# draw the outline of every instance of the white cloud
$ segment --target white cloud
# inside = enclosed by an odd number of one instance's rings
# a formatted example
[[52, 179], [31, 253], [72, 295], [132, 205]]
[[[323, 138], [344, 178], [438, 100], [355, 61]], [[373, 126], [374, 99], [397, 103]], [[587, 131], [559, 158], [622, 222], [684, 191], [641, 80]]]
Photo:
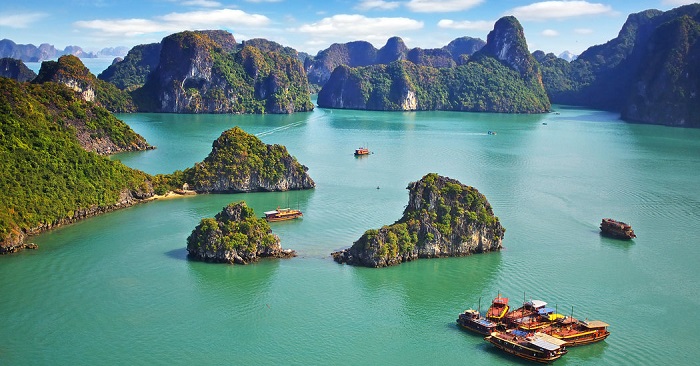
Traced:
[[251, 3], [272, 3], [284, 1], [282, 0], [244, 0]]
[[541, 34], [544, 36], [550, 37], [554, 37], [559, 35], [559, 34], [556, 30], [548, 29], [544, 29]]
[[262, 15], [246, 13], [240, 10], [232, 9], [220, 9], [207, 11], [197, 11], [182, 13], [172, 13], [152, 19], [120, 19], [100, 20], [78, 21], [73, 24], [77, 27], [91, 29], [113, 36], [123, 35], [129, 37], [145, 34], [164, 32], [175, 32], [190, 29], [205, 29], [228, 28], [241, 26], [256, 27], [261, 27], [270, 23], [270, 19]]
[[478, 5], [484, 1], [482, 0], [411, 0], [405, 4], [408, 9], [414, 12], [434, 13], [435, 12], [451, 12], [467, 10]]
[[373, 0], [362, 0], [356, 7], [356, 9], [361, 10], [371, 10], [375, 9], [384, 10], [390, 10], [398, 8], [400, 6], [400, 2], [393, 1]]
[[438, 27], [448, 29], [474, 30], [489, 31], [493, 29], [495, 21], [456, 21], [448, 19], [442, 19], [437, 23]]
[[188, 6], [203, 7], [220, 7], [221, 3], [217, 1], [207, 0], [187, 0], [189, 1], [184, 1], [183, 0], [182, 5]]
[[24, 13], [16, 14], [0, 13], [0, 26], [14, 28], [28, 28], [31, 24], [36, 22], [48, 16], [44, 13]]
[[402, 31], [421, 29], [424, 25], [423, 22], [401, 17], [393, 18], [384, 17], [372, 18], [361, 15], [353, 14], [341, 14], [324, 18], [317, 22], [303, 25], [297, 28], [292, 30], [293, 31], [310, 35], [317, 41], [321, 39], [332, 39], [336, 41], [343, 39], [348, 41], [361, 40], [380, 42], [385, 41], [389, 38], [396, 35]]
[[587, 28], [578, 28], [574, 29], [574, 31], [576, 34], [587, 35], [587, 34], [591, 34], [594, 32], [593, 29]]
[[662, 2], [664, 5], [679, 6], [685, 5], [692, 4], [697, 2], [697, 0], [663, 0]]
[[610, 6], [599, 3], [590, 3], [586, 1], [574, 0], [576, 1], [549, 1], [539, 2], [524, 6], [517, 7], [510, 10], [504, 15], [512, 15], [521, 20], [534, 20], [561, 19], [589, 15], [610, 14], [614, 13]]

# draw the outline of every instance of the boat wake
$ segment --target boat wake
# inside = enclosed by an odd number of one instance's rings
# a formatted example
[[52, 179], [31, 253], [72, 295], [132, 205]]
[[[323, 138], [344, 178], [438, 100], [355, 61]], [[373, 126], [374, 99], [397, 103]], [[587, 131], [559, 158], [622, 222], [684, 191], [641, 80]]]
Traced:
[[260, 137], [266, 136], [269, 135], [294, 127], [301, 125], [309, 121], [303, 120], [301, 121], [294, 122], [283, 126], [278, 127], [265, 131], [255, 134], [255, 136]]

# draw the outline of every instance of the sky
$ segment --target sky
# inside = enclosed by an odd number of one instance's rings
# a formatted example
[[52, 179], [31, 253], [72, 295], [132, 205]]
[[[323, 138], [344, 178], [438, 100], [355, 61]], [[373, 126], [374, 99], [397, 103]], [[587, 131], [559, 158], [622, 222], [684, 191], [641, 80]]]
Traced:
[[567, 51], [578, 54], [591, 46], [604, 43], [616, 36], [629, 14], [649, 9], [667, 10], [698, 1], [682, 0], [613, 0], [603, 1], [573, 0], [548, 1], [524, 0], [252, 0], [237, 1], [217, 0], [75, 0], [49, 1], [23, 0], [19, 1], [3, 1], [0, 7], [0, 39], [9, 39], [18, 44], [53, 44], [58, 50], [70, 45], [77, 45], [88, 51], [98, 51], [103, 48], [160, 42], [167, 35], [186, 30], [223, 29], [232, 33], [238, 42], [253, 38], [265, 38], [313, 55], [333, 44], [362, 40], [370, 42], [377, 48], [383, 47], [389, 37], [400, 36], [409, 48], [441, 48], [457, 37], [469, 36], [485, 40], [497, 19], [509, 15], [515, 16], [523, 26], [530, 51], [541, 50], [558, 54]]

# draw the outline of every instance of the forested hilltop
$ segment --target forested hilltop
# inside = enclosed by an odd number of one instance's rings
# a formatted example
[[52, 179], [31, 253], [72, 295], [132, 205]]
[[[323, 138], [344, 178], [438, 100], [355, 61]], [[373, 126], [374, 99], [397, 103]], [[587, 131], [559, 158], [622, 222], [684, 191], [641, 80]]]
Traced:
[[553, 103], [578, 105], [621, 112], [622, 118], [628, 121], [687, 127], [700, 127], [700, 4], [692, 4], [667, 11], [651, 10], [629, 15], [617, 37], [602, 45], [590, 47], [571, 63], [540, 52], [535, 55], [542, 66], [543, 79], [548, 94]]
[[[185, 31], [165, 37], [159, 46], [144, 45], [133, 48], [123, 61], [116, 63], [103, 72], [100, 77], [130, 92], [139, 112], [197, 113], [289, 113], [312, 110], [307, 78], [301, 61], [282, 47], [272, 47], [270, 42], [257, 41], [250, 44], [238, 44], [230, 33], [223, 31]], [[155, 52], [159, 53], [156, 61]]]
[[127, 147], [140, 143], [143, 139], [101, 107], [77, 97], [74, 91], [61, 84], [50, 82], [39, 84], [21, 83], [5, 78], [0, 78], [0, 130], [3, 137], [0, 142], [0, 253], [15, 250], [22, 245], [25, 235], [42, 231], [89, 216], [127, 205], [153, 194], [153, 189], [146, 174], [127, 167], [106, 157], [85, 150], [76, 136], [76, 126], [81, 125], [99, 135], [107, 136], [121, 146]]
[[124, 165], [99, 154], [147, 148], [145, 140], [101, 106], [83, 99], [81, 93], [61, 83], [50, 81], [39, 83], [20, 83], [11, 79], [0, 77], [0, 188], [0, 254], [17, 251], [22, 248], [25, 237], [65, 224], [115, 209], [129, 206], [167, 191], [181, 188], [185, 182], [201, 193], [217, 192], [272, 191], [313, 188], [314, 184], [303, 166], [280, 145], [266, 145], [256, 137], [236, 128], [225, 132], [214, 142], [212, 152], [204, 162], [186, 170], [167, 175], [152, 176]]
[[493, 31], [489, 33], [486, 45], [470, 57], [462, 55], [462, 64], [455, 67], [436, 67], [420, 65], [409, 61], [396, 61], [387, 65], [377, 65], [364, 67], [339, 66], [333, 73], [318, 95], [318, 105], [322, 107], [353, 109], [386, 110], [445, 110], [512, 113], [541, 113], [550, 110], [550, 102], [543, 87], [539, 65], [528, 51], [522, 27], [515, 17], [505, 17], [497, 21]]

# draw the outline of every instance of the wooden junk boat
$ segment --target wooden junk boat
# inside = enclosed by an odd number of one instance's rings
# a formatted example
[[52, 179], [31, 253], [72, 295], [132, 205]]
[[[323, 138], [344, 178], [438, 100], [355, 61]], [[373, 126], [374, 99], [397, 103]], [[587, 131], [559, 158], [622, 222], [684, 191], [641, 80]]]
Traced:
[[636, 237], [635, 233], [629, 224], [623, 222], [608, 218], [603, 218], [600, 227], [600, 229], [603, 235], [619, 239], [629, 240]]
[[610, 325], [599, 320], [587, 321], [581, 321], [571, 317], [567, 317], [555, 323], [542, 331], [566, 342], [564, 345], [568, 347], [573, 346], [585, 345], [601, 341], [607, 338], [611, 334], [606, 328]]
[[532, 361], [547, 363], [555, 361], [568, 352], [565, 346], [566, 342], [549, 335], [538, 332], [533, 334], [520, 330], [508, 330], [504, 332], [494, 332], [490, 335], [484, 338], [487, 341], [504, 352]]
[[354, 155], [357, 156], [369, 155], [370, 153], [369, 149], [365, 147], [360, 147], [356, 149], [355, 150]]
[[525, 320], [530, 317], [537, 315], [539, 310], [545, 308], [547, 304], [546, 302], [539, 300], [531, 300], [523, 303], [523, 306], [512, 311], [511, 311], [505, 315], [504, 320], [508, 327], [517, 327]]
[[489, 335], [496, 330], [497, 324], [493, 322], [488, 320], [481, 315], [479, 311], [473, 309], [469, 309], [460, 314], [457, 320], [457, 324], [464, 328], [477, 333], [484, 335]]
[[506, 314], [508, 313], [509, 308], [508, 303], [509, 299], [507, 298], [501, 297], [500, 293], [494, 298], [491, 305], [488, 310], [486, 314], [486, 318], [492, 321], [497, 322], [501, 322]]
[[303, 216], [302, 212], [299, 210], [287, 208], [279, 208], [279, 206], [276, 210], [268, 211], [264, 212], [265, 216], [264, 218], [269, 222], [283, 221], [295, 219]]

